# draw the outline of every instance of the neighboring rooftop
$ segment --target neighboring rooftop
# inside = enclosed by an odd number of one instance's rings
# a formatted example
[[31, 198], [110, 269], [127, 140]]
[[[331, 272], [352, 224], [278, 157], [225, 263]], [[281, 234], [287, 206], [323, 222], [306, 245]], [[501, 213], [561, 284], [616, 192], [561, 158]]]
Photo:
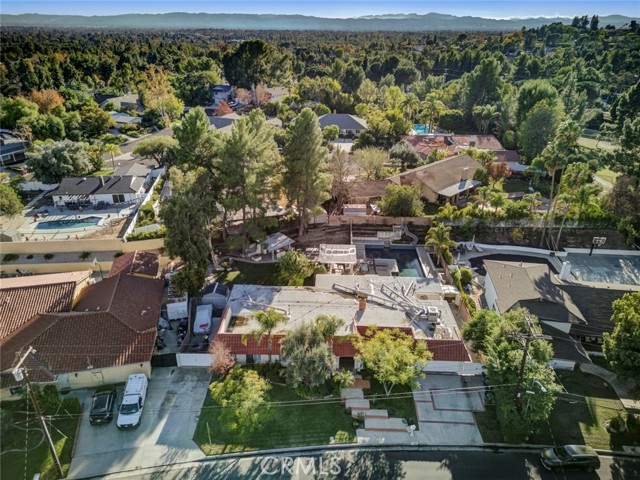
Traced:
[[50, 193], [50, 195], [85, 195], [137, 193], [141, 189], [144, 184], [144, 178], [135, 176], [93, 176], [91, 177], [66, 177], [62, 179], [57, 189]]
[[136, 251], [125, 254], [118, 257], [114, 260], [109, 274], [109, 278], [123, 273], [126, 274], [138, 275], [152, 277], [157, 277], [159, 269], [159, 257], [156, 253], [136, 250]]
[[463, 148], [475, 147], [476, 149], [485, 150], [501, 151], [506, 150], [494, 135], [458, 135], [454, 134], [451, 139], [456, 146]]
[[367, 122], [362, 118], [354, 115], [346, 114], [337, 114], [327, 114], [323, 115], [318, 118], [321, 128], [324, 128], [328, 126], [335, 125], [341, 130], [351, 130], [358, 131], [367, 129]]
[[72, 308], [78, 285], [90, 279], [91, 271], [75, 272], [39, 275], [0, 279], [0, 342], [10, 336], [30, 319], [38, 314], [67, 311]]
[[150, 167], [139, 163], [128, 162], [124, 165], [119, 167], [113, 172], [112, 176], [133, 176], [146, 178], [150, 171], [151, 171]]
[[569, 250], [566, 260], [571, 263], [572, 273], [580, 282], [588, 282], [608, 284], [609, 288], [612, 284], [640, 286], [640, 257], [639, 252], [633, 251], [628, 252], [622, 251], [604, 254], [600, 253], [596, 248], [591, 256], [586, 253], [581, 253]]

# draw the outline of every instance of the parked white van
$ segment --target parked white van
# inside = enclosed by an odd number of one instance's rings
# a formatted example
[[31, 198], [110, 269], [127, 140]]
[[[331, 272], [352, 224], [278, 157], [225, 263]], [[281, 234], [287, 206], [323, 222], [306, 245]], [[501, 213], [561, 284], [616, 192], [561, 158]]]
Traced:
[[148, 381], [147, 377], [143, 374], [133, 374], [128, 377], [123, 397], [122, 403], [120, 406], [116, 424], [118, 429], [128, 429], [137, 427], [139, 425], [147, 393]]

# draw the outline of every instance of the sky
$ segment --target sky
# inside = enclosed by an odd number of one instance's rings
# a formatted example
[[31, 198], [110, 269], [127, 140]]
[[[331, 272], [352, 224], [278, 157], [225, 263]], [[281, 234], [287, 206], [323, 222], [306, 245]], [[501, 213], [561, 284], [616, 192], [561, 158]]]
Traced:
[[241, 1], [203, 0], [106, 0], [2, 0], [0, 4], [0, 13], [7, 14], [33, 13], [48, 14], [103, 15], [114, 15], [128, 13], [165, 13], [169, 12], [248, 13], [298, 14], [334, 18], [341, 18], [394, 13], [413, 13], [424, 14], [432, 12], [451, 14], [459, 16], [469, 15], [490, 18], [574, 16], [579, 15], [601, 15], [619, 14], [640, 18], [640, 0], [559, 0], [553, 1], [497, 0], [451, 1], [381, 0], [283, 0], [268, 1], [246, 0]]

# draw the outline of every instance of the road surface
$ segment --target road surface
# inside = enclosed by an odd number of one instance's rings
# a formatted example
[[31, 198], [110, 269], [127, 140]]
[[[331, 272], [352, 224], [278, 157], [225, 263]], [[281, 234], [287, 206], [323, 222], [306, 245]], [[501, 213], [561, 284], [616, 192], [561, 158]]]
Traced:
[[410, 451], [348, 450], [328, 452], [321, 454], [304, 454], [294, 459], [282, 455], [250, 457], [238, 459], [216, 460], [162, 468], [152, 473], [137, 473], [113, 475], [104, 478], [128, 478], [138, 480], [225, 479], [332, 479], [367, 480], [401, 479], [406, 480], [535, 480], [541, 479], [576, 480], [627, 480], [640, 479], [640, 459], [601, 457], [601, 468], [593, 473], [579, 471], [549, 472], [540, 466], [536, 452], [514, 451], [496, 453], [491, 451]]

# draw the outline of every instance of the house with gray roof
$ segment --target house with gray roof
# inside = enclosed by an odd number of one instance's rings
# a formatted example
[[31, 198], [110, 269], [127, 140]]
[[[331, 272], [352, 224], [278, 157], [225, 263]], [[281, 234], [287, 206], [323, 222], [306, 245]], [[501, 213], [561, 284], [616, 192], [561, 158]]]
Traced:
[[355, 115], [345, 114], [339, 114], [334, 113], [322, 115], [318, 119], [322, 129], [328, 126], [336, 125], [339, 129], [341, 135], [351, 135], [358, 136], [360, 133], [368, 128], [365, 120]]
[[62, 179], [58, 187], [50, 194], [56, 206], [69, 206], [74, 205], [85, 206], [94, 205], [100, 202], [107, 204], [116, 204], [138, 202], [145, 196], [145, 178], [136, 176], [113, 176], [77, 177], [66, 177]]
[[441, 203], [448, 202], [454, 204], [468, 197], [481, 182], [473, 180], [474, 173], [483, 166], [467, 154], [450, 157], [422, 166], [409, 170], [389, 178], [391, 182], [401, 185], [413, 185], [419, 187], [423, 198], [432, 203]]

